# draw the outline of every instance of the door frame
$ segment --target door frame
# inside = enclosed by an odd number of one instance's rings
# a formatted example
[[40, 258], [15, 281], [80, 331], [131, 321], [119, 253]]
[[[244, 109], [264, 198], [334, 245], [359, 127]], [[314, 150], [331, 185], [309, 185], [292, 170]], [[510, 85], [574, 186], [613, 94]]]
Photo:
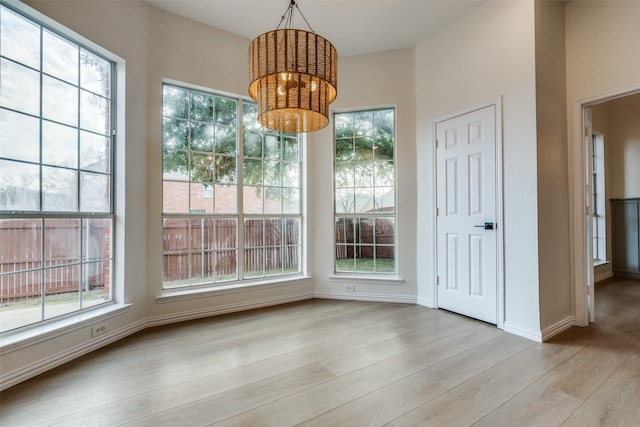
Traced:
[[498, 96], [462, 109], [439, 116], [433, 120], [432, 169], [432, 201], [434, 221], [432, 227], [432, 237], [433, 263], [434, 267], [432, 280], [433, 286], [433, 306], [438, 309], [438, 289], [437, 276], [438, 272], [437, 233], [437, 187], [438, 179], [436, 143], [437, 131], [436, 133], [437, 124], [455, 117], [461, 116], [487, 107], [494, 107], [496, 149], [496, 208], [495, 228], [496, 236], [496, 277], [497, 281], [496, 298], [496, 326], [500, 329], [504, 329], [504, 242], [503, 209], [504, 188], [503, 183], [503, 148], [502, 125], [502, 96]]
[[589, 238], [592, 232], [586, 227], [591, 225], [586, 221], [590, 216], [587, 205], [586, 187], [587, 189], [585, 140], [586, 132], [584, 117], [585, 109], [615, 99], [640, 93], [640, 86], [636, 86], [627, 89], [573, 102], [572, 109], [572, 137], [568, 142], [570, 155], [568, 168], [570, 176], [569, 184], [572, 195], [572, 202], [570, 202], [570, 232], [573, 236], [571, 240], [571, 249], [573, 263], [572, 276], [575, 326], [589, 326], [589, 306], [588, 302], [590, 282], [593, 278], [593, 262], [591, 258]]

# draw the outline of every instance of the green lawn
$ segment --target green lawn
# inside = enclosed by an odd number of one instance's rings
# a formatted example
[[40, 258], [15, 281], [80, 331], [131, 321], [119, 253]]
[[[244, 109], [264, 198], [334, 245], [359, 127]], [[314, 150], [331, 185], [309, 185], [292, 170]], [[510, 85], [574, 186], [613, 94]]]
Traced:
[[372, 258], [356, 258], [354, 263], [354, 259], [342, 259], [336, 260], [336, 272], [346, 272], [369, 273], [377, 272], [378, 273], [395, 273], [395, 259], [381, 258], [376, 259]]

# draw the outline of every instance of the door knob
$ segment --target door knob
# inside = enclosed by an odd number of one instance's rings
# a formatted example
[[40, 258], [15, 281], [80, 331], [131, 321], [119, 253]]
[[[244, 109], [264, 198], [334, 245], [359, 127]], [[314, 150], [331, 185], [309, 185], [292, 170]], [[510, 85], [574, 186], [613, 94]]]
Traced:
[[474, 227], [478, 228], [482, 228], [486, 230], [493, 230], [494, 228], [494, 223], [492, 222], [486, 222], [482, 225], [475, 225]]

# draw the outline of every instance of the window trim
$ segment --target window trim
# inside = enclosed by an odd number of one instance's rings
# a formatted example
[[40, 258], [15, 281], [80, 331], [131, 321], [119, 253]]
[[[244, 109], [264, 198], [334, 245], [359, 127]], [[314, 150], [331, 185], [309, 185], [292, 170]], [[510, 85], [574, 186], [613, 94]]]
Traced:
[[[395, 285], [403, 283], [404, 279], [400, 276], [398, 260], [398, 250], [399, 246], [398, 241], [400, 225], [398, 221], [398, 185], [397, 181], [398, 177], [397, 162], [398, 157], [397, 152], [398, 147], [397, 116], [397, 112], [398, 108], [396, 104], [380, 104], [380, 105], [352, 108], [336, 109], [332, 110], [332, 182], [333, 214], [332, 263], [333, 265], [332, 272], [329, 276], [330, 282], [343, 283], [349, 282], [353, 283], [372, 284], [388, 284]], [[367, 217], [369, 216], [358, 212], [338, 214], [336, 210], [336, 178], [336, 141], [335, 116], [339, 114], [349, 113], [372, 112], [389, 109], [393, 109], [394, 140], [393, 151], [394, 171], [393, 169], [394, 187], [394, 209], [393, 216], [395, 221], [394, 256], [394, 272], [340, 272], [336, 271], [336, 219], [338, 216], [343, 217], [356, 218]], [[369, 217], [375, 218], [375, 214]]]

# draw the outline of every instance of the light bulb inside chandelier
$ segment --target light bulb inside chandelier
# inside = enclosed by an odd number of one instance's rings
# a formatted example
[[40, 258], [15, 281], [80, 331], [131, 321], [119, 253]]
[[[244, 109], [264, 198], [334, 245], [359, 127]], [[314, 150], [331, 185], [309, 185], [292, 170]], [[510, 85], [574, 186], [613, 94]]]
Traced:
[[[335, 47], [327, 40], [311, 31], [293, 29], [293, 7], [297, 9], [307, 24], [295, 1], [292, 0], [277, 29], [263, 34], [254, 39], [249, 47], [249, 94], [258, 106], [258, 120], [261, 125], [270, 129], [287, 132], [311, 132], [327, 126], [329, 104], [334, 101], [337, 95], [337, 53]], [[284, 21], [286, 28], [279, 29]]]

